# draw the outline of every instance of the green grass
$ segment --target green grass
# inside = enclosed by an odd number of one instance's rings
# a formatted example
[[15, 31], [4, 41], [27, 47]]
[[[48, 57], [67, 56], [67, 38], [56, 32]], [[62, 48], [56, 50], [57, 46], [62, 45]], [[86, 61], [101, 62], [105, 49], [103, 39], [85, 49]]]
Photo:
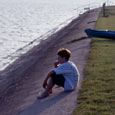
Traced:
[[[82, 83], [82, 87], [79, 93], [77, 107], [73, 112], [73, 115], [114, 115], [115, 113], [115, 40], [99, 38], [93, 38], [92, 42], [91, 43], [91, 50], [88, 57], [87, 64], [84, 71], [84, 75], [85, 75], [84, 79]], [[108, 17], [102, 17], [102, 11], [96, 24], [96, 29], [104, 29], [115, 30], [115, 7], [108, 7], [106, 11]]]

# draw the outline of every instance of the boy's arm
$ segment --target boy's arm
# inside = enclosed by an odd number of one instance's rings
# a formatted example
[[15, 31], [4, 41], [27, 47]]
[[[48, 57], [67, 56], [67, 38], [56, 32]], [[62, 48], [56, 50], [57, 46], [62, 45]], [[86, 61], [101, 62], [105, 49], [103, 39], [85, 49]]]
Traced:
[[43, 87], [46, 88], [47, 86], [47, 80], [54, 74], [56, 73], [52, 70], [52, 71], [49, 72], [46, 77], [43, 83]]

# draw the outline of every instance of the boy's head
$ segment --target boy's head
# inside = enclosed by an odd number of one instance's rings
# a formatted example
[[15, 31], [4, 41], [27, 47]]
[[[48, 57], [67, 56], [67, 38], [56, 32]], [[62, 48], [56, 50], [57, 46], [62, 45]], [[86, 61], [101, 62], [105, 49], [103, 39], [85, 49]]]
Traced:
[[60, 48], [57, 52], [57, 55], [61, 56], [61, 57], [66, 59], [66, 61], [68, 61], [71, 55], [71, 51], [68, 49], [64, 48]]

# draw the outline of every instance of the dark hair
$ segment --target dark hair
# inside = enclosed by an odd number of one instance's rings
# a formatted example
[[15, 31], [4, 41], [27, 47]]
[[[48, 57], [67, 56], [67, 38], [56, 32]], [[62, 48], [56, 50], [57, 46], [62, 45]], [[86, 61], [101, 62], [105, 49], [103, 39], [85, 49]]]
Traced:
[[60, 48], [57, 52], [58, 55], [62, 57], [65, 57], [67, 61], [68, 61], [71, 55], [71, 51], [68, 49], [64, 48]]

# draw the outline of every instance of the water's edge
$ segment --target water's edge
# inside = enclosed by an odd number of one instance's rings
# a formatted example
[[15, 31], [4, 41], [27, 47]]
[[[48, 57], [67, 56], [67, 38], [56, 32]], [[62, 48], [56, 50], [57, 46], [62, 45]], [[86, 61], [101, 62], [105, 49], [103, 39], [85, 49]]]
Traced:
[[63, 37], [69, 32], [70, 32], [73, 27], [75, 22], [80, 23], [80, 18], [83, 17], [85, 18], [85, 14], [86, 16], [88, 12], [85, 13], [81, 15], [77, 18], [73, 20], [72, 21], [72, 22], [68, 24], [68, 25], [64, 27], [60, 30], [50, 36], [45, 40], [42, 40], [39, 45], [36, 46], [30, 50], [25, 54], [23, 55], [12, 64], [5, 69], [5, 70], [0, 73], [0, 97], [2, 97], [6, 94], [10, 87], [11, 86], [17, 82], [25, 78], [24, 74], [29, 70], [30, 71], [32, 66], [38, 61], [39, 61], [39, 59], [45, 56], [45, 52], [47, 52], [47, 49], [51, 48], [52, 46], [54, 47], [56, 46], [53, 46], [58, 40], [59, 39]]

